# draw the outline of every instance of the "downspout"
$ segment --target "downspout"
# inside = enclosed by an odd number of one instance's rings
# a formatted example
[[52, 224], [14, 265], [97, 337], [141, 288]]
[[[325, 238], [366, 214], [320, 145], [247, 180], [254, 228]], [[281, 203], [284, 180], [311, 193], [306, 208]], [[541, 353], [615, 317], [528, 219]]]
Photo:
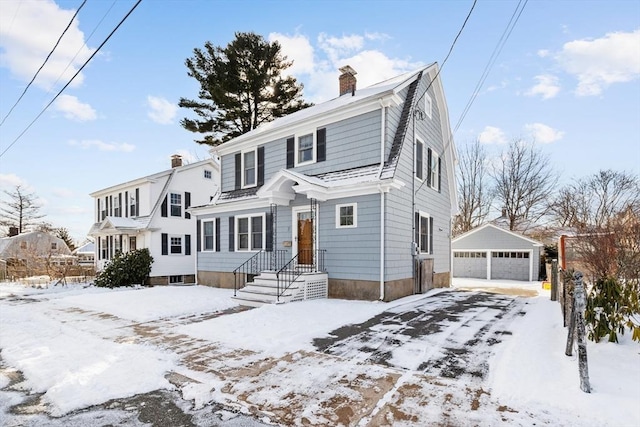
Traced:
[[[381, 197], [380, 202], [380, 275], [379, 283], [380, 289], [380, 301], [385, 301], [385, 268], [384, 270], [385, 262], [385, 222], [386, 218], [385, 211], [385, 195], [383, 190], [380, 186], [380, 193]], [[385, 155], [386, 131], [385, 133], [386, 125], [386, 106], [381, 102], [381, 141], [380, 164], [380, 168], [379, 177], [385, 162]]]

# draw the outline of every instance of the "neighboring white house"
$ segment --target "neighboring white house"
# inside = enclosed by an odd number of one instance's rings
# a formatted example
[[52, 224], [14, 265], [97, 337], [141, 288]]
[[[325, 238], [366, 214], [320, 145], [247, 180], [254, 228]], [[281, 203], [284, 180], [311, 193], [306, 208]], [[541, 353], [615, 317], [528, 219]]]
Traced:
[[24, 277], [32, 275], [36, 275], [47, 274], [49, 267], [59, 265], [74, 265], [76, 260], [64, 240], [58, 237], [42, 231], [32, 231], [18, 234], [10, 237], [0, 238], [0, 259], [5, 260], [9, 275], [17, 277]]
[[91, 267], [95, 265], [95, 243], [90, 241], [77, 248], [71, 253], [77, 257], [78, 265], [85, 267]]
[[543, 244], [516, 232], [506, 230], [491, 223], [487, 223], [459, 236], [452, 240], [452, 254], [453, 276], [458, 277], [476, 278], [492, 280], [500, 279], [511, 280], [534, 281], [538, 280], [541, 250], [543, 250]]
[[94, 200], [96, 222], [91, 228], [89, 235], [95, 238], [95, 250], [96, 270], [100, 272], [116, 253], [148, 248], [154, 260], [148, 284], [164, 284], [195, 283], [195, 255], [196, 221], [187, 210], [190, 206], [209, 203], [219, 190], [220, 170], [218, 162], [213, 158], [185, 165], [179, 155], [173, 155], [171, 161], [171, 169], [97, 191], [91, 194]]

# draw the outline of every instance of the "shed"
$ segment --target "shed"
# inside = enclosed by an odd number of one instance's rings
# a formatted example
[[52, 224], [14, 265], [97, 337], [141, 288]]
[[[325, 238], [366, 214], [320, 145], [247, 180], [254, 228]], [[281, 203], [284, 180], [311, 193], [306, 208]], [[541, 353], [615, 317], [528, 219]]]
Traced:
[[543, 244], [518, 233], [503, 229], [493, 224], [485, 224], [452, 239], [452, 255], [453, 277], [486, 279], [491, 280], [512, 280], [533, 281], [538, 279], [540, 257]]

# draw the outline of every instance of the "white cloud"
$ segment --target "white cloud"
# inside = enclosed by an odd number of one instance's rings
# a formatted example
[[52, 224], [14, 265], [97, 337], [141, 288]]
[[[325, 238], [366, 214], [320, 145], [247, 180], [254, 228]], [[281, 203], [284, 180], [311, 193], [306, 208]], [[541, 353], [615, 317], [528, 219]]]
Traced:
[[77, 97], [63, 94], [58, 97], [53, 106], [56, 111], [62, 112], [65, 118], [78, 121], [88, 121], [95, 120], [97, 116], [96, 112], [89, 104], [80, 102]]
[[155, 122], [161, 124], [171, 124], [176, 115], [178, 110], [178, 106], [161, 97], [149, 96], [147, 98], [147, 103], [151, 110], [148, 113], [148, 117], [152, 119]]
[[507, 143], [507, 139], [505, 134], [500, 128], [491, 126], [486, 126], [484, 130], [478, 135], [478, 139], [480, 143], [491, 144], [503, 144]]
[[18, 184], [26, 188], [31, 188], [25, 180], [14, 174], [0, 174], [0, 189], [4, 189], [9, 190], [14, 189]]
[[548, 144], [554, 142], [563, 138], [565, 132], [554, 129], [544, 124], [540, 123], [533, 123], [529, 124], [525, 124], [524, 128], [527, 133], [532, 137], [535, 142], [544, 144]]
[[525, 93], [525, 95], [532, 96], [541, 95], [543, 99], [549, 99], [555, 97], [560, 90], [559, 79], [555, 76], [547, 74], [545, 75], [539, 75], [534, 77], [535, 80], [537, 80], [537, 84], [535, 85]]
[[550, 54], [549, 50], [543, 49], [541, 49], [537, 51], [537, 55], [542, 58], [546, 57]]
[[[31, 1], [26, 0], [18, 2], [2, 1], [2, 13], [0, 13], [0, 66], [7, 68], [15, 78], [25, 82], [29, 82], [53, 47], [56, 41], [73, 16], [75, 10], [63, 10], [52, 0]], [[71, 25], [54, 52], [36, 79], [34, 85], [49, 90], [59, 78], [61, 83], [66, 83], [95, 50], [86, 47], [84, 33], [79, 29], [77, 18]], [[80, 74], [74, 79], [73, 86], [81, 85], [84, 77]]]
[[562, 51], [556, 55], [556, 59], [560, 65], [566, 72], [575, 76], [579, 80], [575, 93], [580, 96], [598, 95], [611, 84], [628, 82], [640, 77], [640, 29], [630, 32], [616, 32], [607, 34], [603, 37], [591, 40], [576, 40], [564, 44]]
[[68, 145], [79, 147], [83, 149], [97, 148], [99, 151], [118, 152], [130, 152], [134, 150], [135, 146], [131, 144], [125, 143], [117, 143], [113, 142], [107, 143], [100, 140], [81, 140], [83, 141], [70, 140]]
[[294, 64], [290, 71], [293, 76], [298, 77], [304, 73], [307, 84], [304, 94], [306, 100], [317, 103], [338, 96], [338, 87], [339, 68], [346, 65], [352, 66], [357, 72], [357, 87], [362, 88], [405, 72], [414, 70], [425, 64], [419, 62], [414, 62], [408, 59], [391, 58], [375, 48], [377, 43], [382, 43], [390, 37], [380, 33], [367, 33], [363, 35], [354, 34], [346, 36], [338, 37], [323, 33], [319, 35], [315, 41], [315, 46], [311, 39], [305, 35], [299, 34], [292, 36], [279, 33], [272, 33], [268, 36], [270, 41], [276, 40], [280, 42], [283, 52]]

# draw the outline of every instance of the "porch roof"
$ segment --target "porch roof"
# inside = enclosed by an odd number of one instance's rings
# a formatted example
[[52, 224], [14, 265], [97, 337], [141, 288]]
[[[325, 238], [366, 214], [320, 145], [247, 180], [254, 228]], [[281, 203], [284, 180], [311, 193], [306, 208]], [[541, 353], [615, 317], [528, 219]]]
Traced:
[[104, 234], [116, 234], [124, 232], [147, 230], [150, 220], [149, 216], [133, 218], [107, 216], [105, 219], [98, 223], [94, 223], [89, 232], [88, 235], [93, 236]]

